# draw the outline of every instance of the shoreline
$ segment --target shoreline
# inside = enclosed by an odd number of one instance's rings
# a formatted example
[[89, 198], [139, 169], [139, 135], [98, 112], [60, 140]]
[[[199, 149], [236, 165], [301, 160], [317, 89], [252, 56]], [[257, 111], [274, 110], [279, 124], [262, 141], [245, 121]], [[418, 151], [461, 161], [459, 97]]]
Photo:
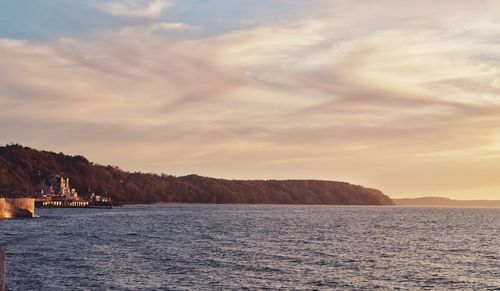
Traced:
[[114, 207], [133, 206], [143, 206], [166, 205], [240, 205], [273, 206], [318, 206], [351, 207], [362, 207], [385, 208], [466, 208], [489, 209], [500, 209], [500, 205], [487, 206], [469, 205], [404, 205], [400, 204], [388, 205], [374, 205], [354, 204], [350, 205], [344, 204], [280, 204], [258, 203], [210, 203], [188, 202], [160, 202], [142, 203], [129, 202], [125, 203], [121, 203], [114, 205]]

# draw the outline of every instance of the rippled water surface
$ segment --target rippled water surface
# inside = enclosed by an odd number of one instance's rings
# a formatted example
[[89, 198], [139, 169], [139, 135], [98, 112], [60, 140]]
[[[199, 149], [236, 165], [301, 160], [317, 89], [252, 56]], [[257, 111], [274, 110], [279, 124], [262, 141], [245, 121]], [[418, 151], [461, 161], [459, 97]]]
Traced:
[[82, 209], [38, 209], [38, 219], [0, 221], [0, 244], [7, 246], [7, 281], [9, 290], [52, 290], [195, 289], [330, 289], [419, 288], [500, 289], [500, 209], [303, 206], [204, 205], [124, 206], [110, 210]]

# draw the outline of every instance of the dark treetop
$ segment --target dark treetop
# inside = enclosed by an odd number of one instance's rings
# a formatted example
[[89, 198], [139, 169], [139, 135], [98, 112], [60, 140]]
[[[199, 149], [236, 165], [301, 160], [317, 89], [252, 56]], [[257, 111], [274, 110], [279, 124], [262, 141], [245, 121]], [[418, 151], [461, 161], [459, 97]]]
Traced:
[[311, 180], [230, 180], [209, 178], [195, 175], [178, 177], [164, 174], [160, 175], [156, 174], [124, 171], [117, 167], [100, 165], [90, 162], [82, 156], [70, 156], [59, 153], [40, 151], [18, 145], [7, 145], [0, 148], [0, 196], [15, 197], [32, 196], [35, 192], [40, 177], [56, 174], [70, 178], [71, 185], [80, 193], [86, 192], [90, 188], [96, 193], [109, 196], [116, 201], [128, 203], [180, 202], [187, 203], [239, 203], [262, 204], [294, 204], [357, 205], [393, 205], [392, 200], [380, 191], [343, 182]]

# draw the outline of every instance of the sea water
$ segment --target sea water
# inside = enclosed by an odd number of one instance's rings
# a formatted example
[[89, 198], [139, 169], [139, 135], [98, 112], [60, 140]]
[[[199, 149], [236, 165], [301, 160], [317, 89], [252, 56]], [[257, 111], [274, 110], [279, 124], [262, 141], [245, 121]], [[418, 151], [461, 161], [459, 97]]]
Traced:
[[7, 286], [9, 290], [171, 290], [256, 289], [386, 289], [445, 288], [498, 290], [500, 286], [500, 209], [380, 207], [233, 205], [199, 205], [168, 204], [164, 205], [119, 207], [112, 209], [37, 209], [38, 218], [0, 221], [0, 244], [7, 247]]

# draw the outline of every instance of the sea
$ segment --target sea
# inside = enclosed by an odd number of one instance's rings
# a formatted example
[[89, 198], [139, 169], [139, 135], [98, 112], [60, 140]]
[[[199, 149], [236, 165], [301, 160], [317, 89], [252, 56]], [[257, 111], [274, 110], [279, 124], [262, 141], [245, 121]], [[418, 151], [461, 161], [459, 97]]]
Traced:
[[425, 289], [500, 290], [500, 209], [478, 208], [371, 207], [349, 206], [208, 205], [186, 204], [124, 206], [111, 209], [38, 209], [36, 219], [6, 220], [0, 221], [0, 244], [7, 249], [6, 278], [8, 290], [312, 290], [359, 290], [392, 289], [406, 290]]

